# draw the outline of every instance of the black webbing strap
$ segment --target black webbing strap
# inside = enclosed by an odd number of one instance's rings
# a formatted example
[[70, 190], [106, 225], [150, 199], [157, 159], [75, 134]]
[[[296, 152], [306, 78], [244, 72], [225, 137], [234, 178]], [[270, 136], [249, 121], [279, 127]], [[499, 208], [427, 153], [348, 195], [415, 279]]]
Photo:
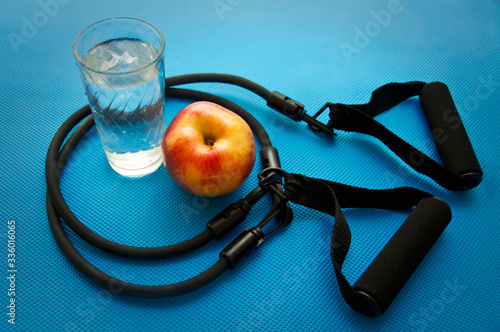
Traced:
[[372, 92], [371, 100], [367, 104], [347, 105], [361, 111], [371, 117], [374, 117], [381, 113], [382, 113], [399, 104], [410, 97], [417, 96], [426, 84], [425, 82], [415, 81], [414, 82], [398, 83], [390, 83], [380, 87]]
[[[330, 215], [335, 218], [331, 242], [331, 256], [339, 288], [343, 298], [351, 308], [368, 316], [375, 316], [384, 312], [422, 259], [449, 222], [451, 215], [447, 216], [448, 206], [443, 201], [439, 200], [439, 204], [444, 204], [444, 210], [438, 211], [428, 206], [422, 210], [434, 210], [426, 212], [431, 214], [443, 215], [443, 222], [437, 222], [431, 221], [432, 224], [443, 225], [436, 228], [433, 226], [418, 230], [417, 228], [409, 229], [409, 234], [398, 236], [405, 247], [406, 242], [414, 236], [419, 237], [414, 232], [421, 232], [423, 237], [431, 239], [424, 249], [419, 248], [419, 243], [408, 243], [409, 249], [401, 248], [401, 243], [397, 244], [396, 250], [392, 249], [388, 259], [383, 257], [384, 270], [389, 265], [388, 270], [392, 269], [390, 278], [383, 280], [377, 271], [375, 278], [369, 277], [367, 288], [373, 288], [374, 300], [355, 287], [351, 286], [342, 272], [342, 267], [351, 243], [351, 232], [341, 208], [352, 208], [356, 207], [385, 209], [390, 210], [408, 210], [432, 195], [414, 188], [405, 187], [383, 190], [374, 190], [349, 186], [325, 180], [315, 179], [296, 174], [286, 174], [284, 186], [286, 196], [290, 201]], [[390, 279], [392, 289], [388, 290], [383, 288]], [[420, 218], [428, 219], [429, 214]], [[395, 266], [391, 266], [391, 259]]]
[[[419, 95], [427, 83], [421, 82], [410, 82], [406, 83], [391, 83], [383, 86], [374, 91], [370, 100], [367, 104], [356, 105], [334, 104], [329, 104], [330, 112], [330, 120], [327, 126], [336, 129], [367, 134], [375, 137], [383, 143], [408, 165], [418, 172], [428, 176], [445, 188], [452, 190], [462, 190], [471, 188], [479, 184], [477, 176], [469, 176], [473, 173], [482, 174], [480, 168], [461, 123], [457, 124], [451, 121], [459, 121], [458, 113], [446, 114], [452, 111], [448, 109], [440, 110], [444, 113], [434, 117], [441, 121], [438, 130], [448, 129], [450, 139], [443, 145], [452, 155], [449, 159], [457, 160], [458, 168], [465, 171], [458, 174], [456, 170], [452, 170], [438, 163], [393, 133], [378, 122], [372, 118], [390, 109], [410, 97]], [[448, 99], [435, 98], [431, 103], [441, 104], [445, 102], [450, 103], [451, 95]], [[462, 151], [472, 151], [469, 155], [460, 159]], [[456, 130], [455, 126], [459, 127], [464, 132]], [[440, 152], [442, 159], [444, 155]], [[455, 135], [459, 139], [454, 139]], [[458, 118], [456, 120], [452, 116]]]

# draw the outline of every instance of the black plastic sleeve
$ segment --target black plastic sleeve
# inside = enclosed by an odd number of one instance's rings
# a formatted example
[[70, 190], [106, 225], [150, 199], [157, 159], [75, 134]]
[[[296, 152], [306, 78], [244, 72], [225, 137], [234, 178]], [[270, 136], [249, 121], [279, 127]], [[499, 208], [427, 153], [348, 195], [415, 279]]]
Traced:
[[246, 229], [233, 241], [225, 248], [220, 252], [220, 258], [225, 258], [229, 263], [230, 268], [233, 269], [238, 261], [244, 257], [248, 256], [252, 249], [258, 247], [262, 243], [264, 234], [258, 227], [255, 227], [251, 229]]

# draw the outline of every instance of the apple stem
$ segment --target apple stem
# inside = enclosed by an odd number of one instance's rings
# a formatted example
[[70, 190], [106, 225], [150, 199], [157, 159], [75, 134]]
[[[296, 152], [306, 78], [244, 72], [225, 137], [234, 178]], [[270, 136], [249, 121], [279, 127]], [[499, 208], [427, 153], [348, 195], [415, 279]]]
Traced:
[[208, 137], [205, 141], [205, 144], [208, 145], [213, 146], [215, 142], [215, 141], [209, 138]]

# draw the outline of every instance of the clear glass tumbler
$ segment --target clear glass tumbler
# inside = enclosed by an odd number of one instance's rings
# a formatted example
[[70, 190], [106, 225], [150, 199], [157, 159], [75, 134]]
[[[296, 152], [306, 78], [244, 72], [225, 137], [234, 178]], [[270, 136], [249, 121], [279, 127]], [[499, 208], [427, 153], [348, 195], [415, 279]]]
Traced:
[[76, 37], [73, 47], [74, 55], [78, 63], [85, 90], [109, 164], [119, 174], [130, 177], [139, 177], [154, 172], [162, 163], [161, 141], [164, 129], [163, 109], [164, 103], [164, 66], [163, 62], [164, 42], [163, 36], [157, 28], [145, 21], [126, 17], [117, 17], [99, 21], [87, 27]]

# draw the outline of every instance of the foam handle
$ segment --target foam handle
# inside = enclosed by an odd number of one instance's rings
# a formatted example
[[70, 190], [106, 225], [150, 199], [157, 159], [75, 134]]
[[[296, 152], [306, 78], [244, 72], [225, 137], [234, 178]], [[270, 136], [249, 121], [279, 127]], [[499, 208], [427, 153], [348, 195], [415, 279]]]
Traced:
[[435, 197], [429, 197], [420, 201], [409, 216], [355, 284], [354, 288], [373, 308], [373, 312], [367, 315], [376, 316], [382, 314], [386, 310], [414, 272], [451, 220], [451, 211], [447, 203]]
[[420, 102], [430, 128], [439, 154], [442, 162], [445, 167], [462, 177], [467, 179], [466, 189], [474, 187], [480, 183], [482, 178], [482, 171], [474, 151], [457, 110], [448, 87], [444, 83], [438, 82], [432, 82], [425, 85], [420, 93]]

